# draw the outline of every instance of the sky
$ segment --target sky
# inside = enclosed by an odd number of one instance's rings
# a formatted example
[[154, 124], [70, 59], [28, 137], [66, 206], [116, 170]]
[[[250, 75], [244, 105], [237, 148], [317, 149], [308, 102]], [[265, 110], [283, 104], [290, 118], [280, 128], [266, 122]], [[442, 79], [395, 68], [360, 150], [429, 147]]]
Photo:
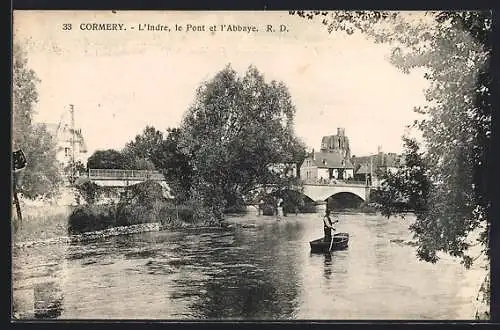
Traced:
[[[241, 75], [251, 65], [256, 66], [266, 79], [283, 81], [288, 87], [297, 110], [295, 121], [296, 134], [311, 148], [319, 149], [322, 136], [336, 134], [338, 127], [343, 127], [350, 141], [351, 154], [359, 156], [375, 153], [380, 145], [385, 152], [401, 152], [405, 127], [419, 117], [412, 108], [425, 103], [424, 90], [427, 84], [421, 71], [406, 75], [388, 63], [389, 46], [375, 44], [360, 33], [350, 36], [339, 32], [329, 34], [321, 23], [291, 16], [286, 12], [113, 12], [105, 11], [72, 12], [24, 11], [14, 13], [14, 42], [20, 42], [27, 54], [29, 67], [34, 70], [40, 79], [36, 121], [55, 123], [67, 119], [69, 104], [74, 104], [77, 127], [81, 128], [89, 151], [88, 156], [98, 149], [121, 149], [149, 124], [162, 131], [170, 127], [177, 127], [194, 97], [195, 90], [202, 82], [210, 79], [229, 63]], [[85, 31], [80, 29], [81, 23], [109, 23], [124, 24], [124, 31]], [[253, 25], [259, 32], [210, 31], [209, 27], [215, 25], [218, 30], [221, 24]], [[172, 31], [139, 31], [139, 24], [168, 25]], [[205, 26], [204, 31], [185, 31], [187, 24]], [[276, 32], [264, 32], [268, 24], [275, 26]], [[72, 24], [72, 30], [63, 30], [63, 24]], [[279, 25], [286, 26], [287, 32], [279, 32]], [[175, 24], [182, 27], [184, 31], [175, 31]]]

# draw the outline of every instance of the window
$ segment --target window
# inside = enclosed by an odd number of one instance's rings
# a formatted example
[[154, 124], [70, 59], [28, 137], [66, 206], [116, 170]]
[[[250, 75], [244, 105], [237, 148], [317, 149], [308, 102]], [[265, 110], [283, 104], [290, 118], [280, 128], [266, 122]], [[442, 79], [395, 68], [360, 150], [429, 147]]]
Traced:
[[69, 155], [70, 151], [69, 153], [70, 149], [71, 148], [66, 147], [64, 148], [65, 154], [66, 157], [69, 156]]

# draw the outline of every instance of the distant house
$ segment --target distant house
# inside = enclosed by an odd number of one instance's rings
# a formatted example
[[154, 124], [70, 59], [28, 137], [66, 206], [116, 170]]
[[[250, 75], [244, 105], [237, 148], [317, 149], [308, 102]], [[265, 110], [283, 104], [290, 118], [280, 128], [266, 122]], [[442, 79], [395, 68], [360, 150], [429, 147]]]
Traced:
[[314, 152], [314, 149], [305, 159], [301, 167], [301, 176], [304, 181], [312, 183], [326, 183], [333, 182], [337, 180], [347, 180], [354, 177], [354, 167], [350, 160], [342, 155], [342, 153], [337, 151], [329, 152], [322, 151], [320, 152]]
[[353, 166], [355, 166], [354, 175], [354, 180], [359, 181], [365, 181], [369, 180], [369, 179], [371, 172], [370, 164], [364, 164], [366, 163], [361, 164], [357, 163], [359, 164], [354, 163], [357, 164]]
[[378, 167], [380, 171], [385, 172], [395, 173], [400, 167], [404, 165], [404, 158], [394, 153], [390, 153], [386, 154], [383, 154], [381, 161], [381, 163]]
[[56, 143], [56, 157], [63, 169], [70, 164], [74, 155], [74, 161], [76, 162], [80, 161], [85, 163], [87, 158], [86, 156], [87, 150], [81, 129], [71, 129], [68, 124], [60, 123], [61, 124], [47, 123], [40, 123], [39, 126], [44, 128], [48, 133], [52, 135]]
[[395, 153], [383, 153], [379, 146], [379, 153], [373, 155], [358, 157], [353, 156], [351, 159], [355, 169], [354, 177], [356, 181], [357, 180], [362, 181], [369, 180], [371, 175], [373, 175], [373, 180], [377, 182], [377, 178], [384, 173], [395, 173], [400, 167], [404, 165], [404, 159], [402, 156]]

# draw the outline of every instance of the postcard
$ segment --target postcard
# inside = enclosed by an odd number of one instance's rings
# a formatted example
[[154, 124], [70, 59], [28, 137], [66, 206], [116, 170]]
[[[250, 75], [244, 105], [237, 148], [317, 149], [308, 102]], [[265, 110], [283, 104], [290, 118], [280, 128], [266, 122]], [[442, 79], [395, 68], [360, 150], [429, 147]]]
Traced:
[[17, 11], [13, 13], [12, 206], [12, 320], [146, 320], [462, 320], [489, 319], [488, 199], [484, 168], [491, 128], [491, 112], [489, 71], [491, 20], [490, 12], [270, 11]]

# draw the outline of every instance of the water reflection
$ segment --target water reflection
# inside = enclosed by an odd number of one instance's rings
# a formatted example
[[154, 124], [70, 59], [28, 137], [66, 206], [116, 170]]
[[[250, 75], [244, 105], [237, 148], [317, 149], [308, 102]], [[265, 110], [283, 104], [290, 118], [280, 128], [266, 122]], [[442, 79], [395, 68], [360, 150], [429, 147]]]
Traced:
[[36, 244], [30, 247], [13, 247], [12, 253], [13, 257], [12, 262], [12, 285], [13, 313], [15, 318], [20, 319], [51, 319], [60, 317], [64, 307], [64, 291], [62, 287], [65, 281], [64, 277], [66, 266], [65, 258], [67, 251], [65, 244]]
[[324, 254], [324, 276], [326, 280], [329, 280], [331, 278], [332, 272], [332, 256], [330, 252]]
[[34, 285], [34, 317], [38, 319], [51, 319], [56, 318], [60, 316], [62, 311], [63, 294], [59, 283], [53, 282], [40, 283]]
[[245, 228], [238, 228], [223, 235], [215, 235], [208, 233], [200, 234], [198, 239], [204, 243], [193, 246], [192, 242], [196, 241], [191, 237], [180, 243], [180, 249], [176, 252], [182, 253], [179, 260], [191, 259], [189, 263], [192, 266], [181, 269], [181, 276], [173, 282], [180, 288], [193, 287], [193, 277], [198, 278], [194, 286], [199, 289], [190, 293], [196, 297], [189, 307], [191, 313], [197, 317], [212, 319], [267, 319], [288, 318], [292, 317], [297, 297], [297, 278], [295, 277], [297, 264], [293, 262], [294, 255], [286, 253], [288, 241], [298, 238], [296, 223], [280, 225]]

